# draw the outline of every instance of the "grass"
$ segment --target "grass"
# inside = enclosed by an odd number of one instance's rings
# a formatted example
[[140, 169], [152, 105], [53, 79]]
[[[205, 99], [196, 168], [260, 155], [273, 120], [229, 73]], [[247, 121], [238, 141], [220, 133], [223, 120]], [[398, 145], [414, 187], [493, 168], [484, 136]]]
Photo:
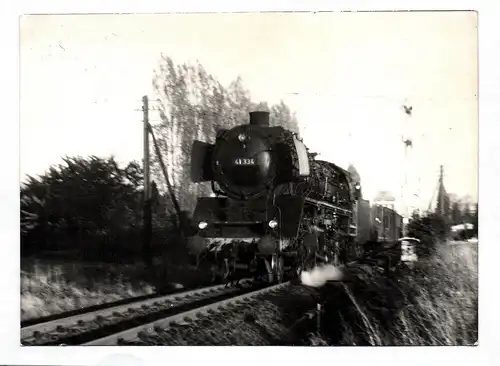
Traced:
[[127, 266], [71, 263], [48, 263], [38, 262], [23, 265], [25, 269], [21, 271], [21, 317], [22, 321], [113, 301], [148, 294], [154, 292], [154, 287], [144, 281], [134, 281], [126, 275], [132, 271]]
[[[84, 263], [50, 260], [23, 260], [21, 275], [21, 317], [22, 321], [86, 307], [153, 293], [159, 290], [193, 286], [199, 282], [204, 274], [188, 266], [178, 266], [170, 265], [164, 273], [160, 270], [161, 264], [156, 261], [153, 270], [147, 270], [142, 263], [134, 264]], [[165, 284], [162, 278], [168, 279]]]
[[371, 278], [360, 283], [344, 284], [327, 306], [323, 319], [323, 341], [332, 345], [386, 345], [397, 346], [420, 345], [473, 345], [478, 339], [478, 279], [477, 246], [469, 245], [441, 245], [433, 257], [419, 262], [414, 268], [388, 278], [380, 276]]

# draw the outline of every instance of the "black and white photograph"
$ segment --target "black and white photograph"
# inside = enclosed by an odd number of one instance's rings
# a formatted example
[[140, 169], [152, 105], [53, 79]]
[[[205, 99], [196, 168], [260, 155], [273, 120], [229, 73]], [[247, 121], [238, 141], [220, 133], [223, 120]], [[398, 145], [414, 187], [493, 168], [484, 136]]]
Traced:
[[161, 13], [155, 14], [52, 14], [24, 15], [19, 18], [20, 133], [20, 343], [24, 347], [55, 346], [476, 346], [478, 342], [478, 250], [479, 246], [478, 169], [478, 11], [454, 11]]

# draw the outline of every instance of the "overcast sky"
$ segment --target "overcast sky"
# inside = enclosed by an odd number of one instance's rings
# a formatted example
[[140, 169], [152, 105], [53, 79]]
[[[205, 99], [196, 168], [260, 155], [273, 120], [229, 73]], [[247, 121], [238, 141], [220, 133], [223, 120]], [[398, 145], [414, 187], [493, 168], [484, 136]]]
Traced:
[[[360, 173], [366, 197], [371, 200], [378, 190], [387, 190], [399, 197], [403, 177], [404, 151], [402, 136], [404, 124], [413, 126], [414, 144], [409, 188], [420, 195], [416, 205], [423, 209], [427, 207], [436, 187], [440, 163], [444, 166], [446, 187], [449, 192], [477, 197], [478, 124], [477, 95], [477, 14], [472, 12], [386, 13], [307, 13], [152, 15], [107, 15], [29, 16], [21, 19], [21, 179], [27, 174], [40, 174], [64, 155], [115, 155], [121, 163], [142, 157], [141, 98], [145, 94], [152, 96], [151, 79], [162, 52], [180, 63], [197, 59], [225, 85], [240, 75], [255, 101], [278, 102], [281, 98], [296, 112], [304, 142], [322, 158], [346, 167], [352, 162]], [[407, 119], [402, 106], [405, 102], [413, 106], [413, 116]]]

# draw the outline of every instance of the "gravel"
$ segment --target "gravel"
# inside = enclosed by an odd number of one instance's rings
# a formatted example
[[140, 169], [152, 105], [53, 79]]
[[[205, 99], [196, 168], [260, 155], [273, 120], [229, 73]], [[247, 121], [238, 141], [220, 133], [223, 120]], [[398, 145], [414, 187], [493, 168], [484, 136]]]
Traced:
[[292, 286], [271, 294], [267, 293], [244, 304], [235, 305], [210, 315], [176, 324], [167, 329], [157, 329], [139, 334], [136, 342], [118, 342], [122, 345], [180, 345], [189, 346], [218, 345], [222, 346], [233, 345], [238, 346], [295, 345], [309, 345], [308, 334], [311, 330], [313, 322], [303, 315], [315, 307], [316, 302], [312, 292], [301, 286]]

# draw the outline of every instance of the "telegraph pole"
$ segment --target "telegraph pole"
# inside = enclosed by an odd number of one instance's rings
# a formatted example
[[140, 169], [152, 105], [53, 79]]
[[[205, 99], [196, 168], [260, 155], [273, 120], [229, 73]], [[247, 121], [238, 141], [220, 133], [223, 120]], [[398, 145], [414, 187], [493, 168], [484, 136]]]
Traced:
[[143, 166], [144, 170], [144, 182], [143, 215], [143, 235], [144, 240], [143, 247], [144, 261], [147, 266], [152, 266], [152, 248], [151, 244], [152, 228], [151, 196], [150, 177], [149, 137], [149, 114], [148, 97], [144, 95], [142, 99], [143, 103], [143, 118], [144, 126], [143, 130], [144, 146]]
[[403, 105], [404, 110], [407, 117], [406, 128], [403, 129], [405, 133], [403, 137], [403, 141], [405, 149], [404, 170], [404, 180], [402, 192], [403, 220], [403, 236], [408, 236], [408, 224], [411, 216], [410, 209], [410, 200], [412, 199], [408, 193], [408, 174], [410, 170], [409, 164], [410, 164], [409, 154], [413, 146], [413, 142], [410, 125], [411, 121], [410, 118], [412, 114], [413, 107], [408, 105]]

